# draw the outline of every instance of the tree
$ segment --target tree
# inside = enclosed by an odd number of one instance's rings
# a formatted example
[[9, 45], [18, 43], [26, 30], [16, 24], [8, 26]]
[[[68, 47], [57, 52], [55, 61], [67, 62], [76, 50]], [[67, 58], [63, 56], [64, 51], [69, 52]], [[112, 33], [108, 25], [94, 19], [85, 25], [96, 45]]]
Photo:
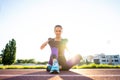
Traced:
[[34, 59], [30, 59], [26, 62], [31, 63], [36, 63]]
[[10, 65], [14, 63], [15, 62], [16, 54], [16, 42], [13, 38], [10, 42], [9, 40], [9, 43], [6, 44], [5, 49], [2, 50], [2, 64], [5, 65]]
[[20, 63], [35, 63], [37, 62], [33, 59], [17, 59], [17, 62], [15, 62], [19, 64]]
[[86, 64], [89, 64], [90, 63], [86, 58]]
[[90, 55], [88, 57], [87, 55], [87, 59], [90, 63], [91, 61], [92, 63], [94, 56]]
[[2, 64], [2, 55], [0, 53], [0, 64]]

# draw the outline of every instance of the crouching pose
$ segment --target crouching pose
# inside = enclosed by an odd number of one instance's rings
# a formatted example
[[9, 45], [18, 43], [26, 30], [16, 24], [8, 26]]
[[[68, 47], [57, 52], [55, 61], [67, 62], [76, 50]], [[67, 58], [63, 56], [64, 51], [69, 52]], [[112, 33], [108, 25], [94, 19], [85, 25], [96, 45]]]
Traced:
[[48, 38], [48, 40], [42, 44], [40, 48], [43, 49], [48, 43], [51, 49], [51, 53], [47, 68], [47, 72], [48, 71], [51, 73], [60, 73], [59, 69], [62, 70], [68, 70], [74, 66], [75, 65], [79, 63], [81, 58], [79, 54], [75, 56], [71, 59], [67, 61], [66, 60], [64, 53], [65, 49], [67, 49], [66, 43], [67, 45], [68, 40], [66, 39], [61, 38], [62, 28], [62, 26], [60, 25], [56, 25], [54, 28], [55, 36], [56, 34], [55, 38]]

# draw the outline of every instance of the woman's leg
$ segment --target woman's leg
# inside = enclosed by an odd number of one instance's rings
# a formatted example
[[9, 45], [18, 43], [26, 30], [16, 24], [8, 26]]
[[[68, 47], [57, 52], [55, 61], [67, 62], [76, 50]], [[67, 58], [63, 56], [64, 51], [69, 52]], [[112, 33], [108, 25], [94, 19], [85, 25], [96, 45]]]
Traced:
[[79, 63], [81, 59], [81, 56], [79, 54], [75, 56], [74, 57], [67, 61], [66, 62], [65, 56], [62, 56], [58, 57], [58, 61], [59, 63], [62, 67], [61, 71], [62, 70], [68, 70], [74, 66], [75, 65]]
[[69, 69], [73, 67], [73, 66], [78, 64], [79, 62], [80, 64], [80, 60], [83, 58], [78, 54], [72, 58], [71, 59], [67, 61], [67, 64]]
[[63, 68], [60, 70], [68, 70], [74, 66], [75, 65], [79, 63], [81, 59], [81, 56], [79, 54], [75, 56], [74, 57], [67, 61], [66, 62], [65, 56], [59, 56], [58, 59], [59, 65]]
[[53, 58], [56, 58], [57, 60], [58, 56], [58, 49], [54, 47], [52, 48], [51, 49], [51, 53], [50, 57], [47, 68], [47, 71], [50, 71], [53, 64]]
[[65, 56], [59, 56], [58, 58], [58, 62], [61, 67], [61, 70], [64, 70], [68, 68], [68, 65], [67, 67]]

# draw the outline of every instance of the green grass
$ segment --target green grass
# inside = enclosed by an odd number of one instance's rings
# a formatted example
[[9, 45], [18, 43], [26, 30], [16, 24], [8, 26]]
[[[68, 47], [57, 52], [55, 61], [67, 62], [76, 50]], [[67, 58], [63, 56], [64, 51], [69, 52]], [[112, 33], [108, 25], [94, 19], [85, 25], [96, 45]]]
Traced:
[[[109, 68], [109, 69], [113, 68], [111, 69], [115, 68], [120, 69], [120, 65], [115, 65], [101, 64], [92, 64], [94, 63], [87, 65], [86, 64], [79, 66], [73, 66], [72, 69], [94, 69], [92, 68], [96, 69], [103, 68]], [[42, 65], [38, 66], [39, 65], [35, 66], [26, 66], [20, 65], [16, 65], [2, 66], [1, 64], [0, 69], [46, 69], [47, 66], [46, 65]]]
[[44, 65], [40, 66], [28, 66], [16, 65], [11, 65], [7, 66], [0, 66], [0, 69], [46, 69], [47, 66], [42, 66]]
[[86, 65], [86, 64], [79, 66], [74, 66], [71, 68], [76, 69], [91, 69], [96, 68], [94, 69], [101, 68], [120, 68], [120, 65], [114, 65], [102, 64], [97, 64], [91, 63], [93, 64]]

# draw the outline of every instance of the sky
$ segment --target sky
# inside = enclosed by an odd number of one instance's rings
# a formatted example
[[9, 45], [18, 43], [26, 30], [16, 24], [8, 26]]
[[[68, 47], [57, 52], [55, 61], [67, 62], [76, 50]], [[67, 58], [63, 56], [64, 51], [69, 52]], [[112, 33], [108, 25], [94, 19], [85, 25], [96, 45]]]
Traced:
[[40, 50], [40, 45], [44, 42], [50, 37], [54, 38], [55, 37], [54, 32], [54, 26], [58, 24], [62, 25], [63, 29], [62, 38], [67, 38], [69, 42], [68, 43], [67, 45], [69, 49], [69, 52], [65, 51], [66, 55], [66, 57], [69, 56], [70, 57], [69, 53], [73, 53], [71, 55], [80, 54], [83, 56], [98, 54], [102, 53], [111, 55], [114, 54], [120, 54], [120, 4], [119, 6], [120, 2], [119, 0], [0, 0], [0, 50], [2, 50], [9, 41], [13, 38], [16, 40], [17, 46], [16, 59], [30, 59], [32, 58], [38, 61], [47, 61], [49, 60], [50, 52], [50, 48], [48, 44], [43, 50]]

